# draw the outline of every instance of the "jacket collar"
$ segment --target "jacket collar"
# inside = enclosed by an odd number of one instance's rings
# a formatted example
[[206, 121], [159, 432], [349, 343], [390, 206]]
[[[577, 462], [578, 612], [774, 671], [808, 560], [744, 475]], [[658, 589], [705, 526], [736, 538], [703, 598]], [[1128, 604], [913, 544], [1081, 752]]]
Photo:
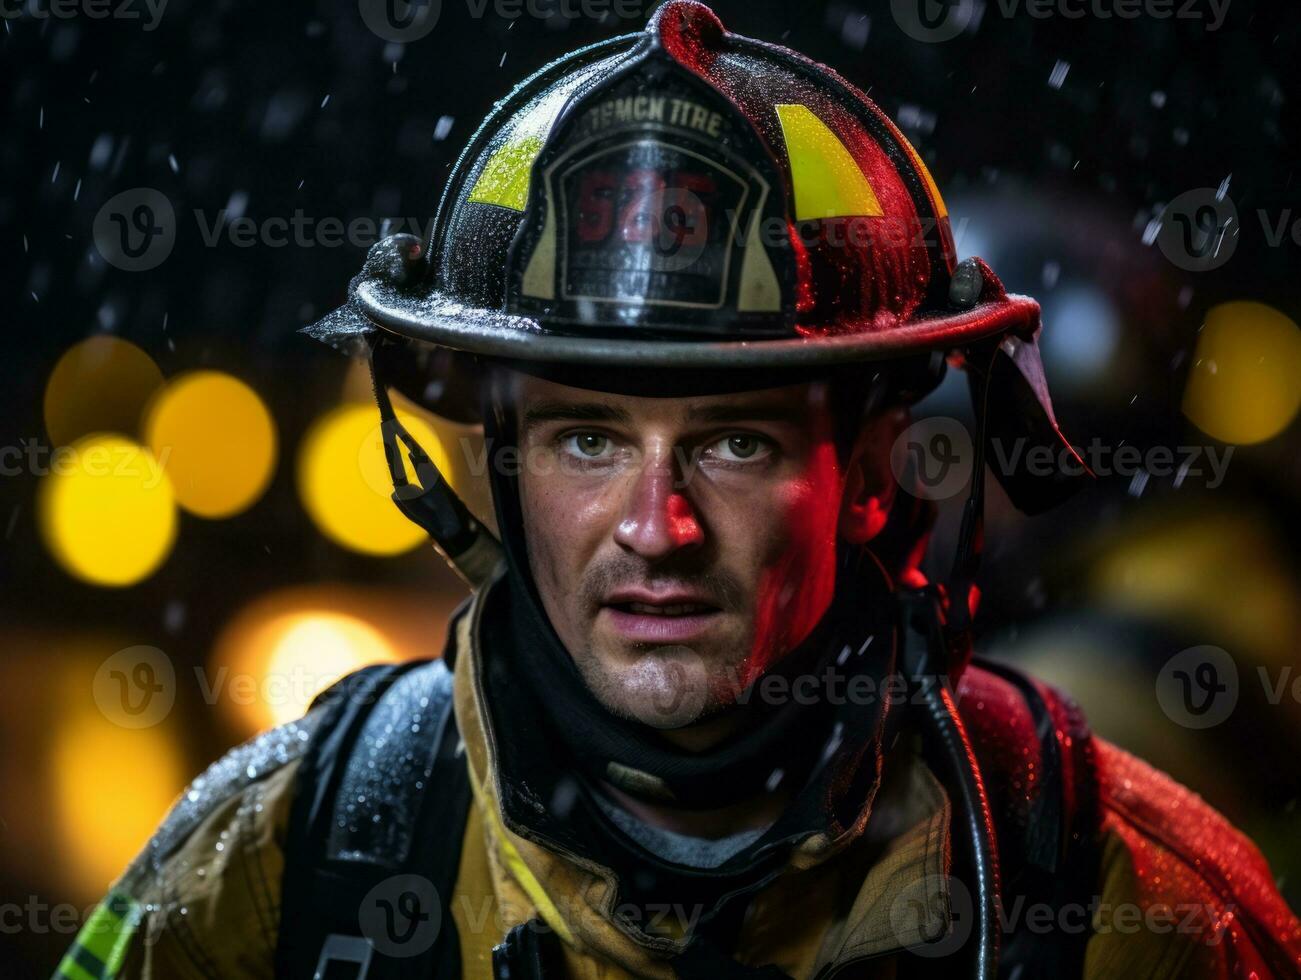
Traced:
[[[816, 833], [794, 846], [786, 861], [756, 895], [750, 918], [762, 920], [765, 907], [790, 909], [782, 894], [797, 882], [799, 890], [828, 886], [847, 873], [859, 878], [857, 889], [837, 885], [837, 894], [855, 896], [849, 908], [821, 921], [803, 923], [810, 933], [794, 950], [788, 934], [770, 953], [789, 962], [776, 963], [797, 976], [899, 951], [940, 938], [949, 927], [949, 800], [933, 775], [902, 739], [889, 756], [889, 772], [876, 799], [867, 799], [854, 826], [837, 836]], [[493, 651], [484, 649], [481, 626], [486, 600], [502, 580], [499, 573], [475, 594], [467, 615], [461, 617], [455, 631], [455, 709], [466, 752], [476, 802], [483, 815], [488, 843], [500, 874], [525, 894], [538, 915], [575, 951], [617, 964], [637, 976], [670, 979], [676, 975], [666, 960], [684, 949], [683, 935], [646, 928], [622, 911], [616, 872], [565, 847], [505, 812], [500, 802], [511, 785], [500, 764], [500, 740], [487, 699], [484, 668]], [[763, 945], [747, 942], [747, 961], [765, 963]], [[786, 914], [782, 929], [795, 928]]]

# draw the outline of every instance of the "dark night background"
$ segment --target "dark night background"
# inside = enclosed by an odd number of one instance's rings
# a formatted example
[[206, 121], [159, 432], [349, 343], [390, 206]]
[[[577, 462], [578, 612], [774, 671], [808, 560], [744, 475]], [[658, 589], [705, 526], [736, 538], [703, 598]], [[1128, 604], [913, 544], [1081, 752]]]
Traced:
[[[0, 35], [0, 219], [5, 305], [0, 445], [51, 444], [42, 402], [58, 358], [88, 336], [108, 333], [140, 347], [168, 378], [203, 367], [237, 375], [265, 400], [279, 438], [269, 489], [240, 514], [218, 521], [181, 514], [175, 546], [153, 575], [125, 588], [102, 588], [73, 578], [50, 556], [36, 515], [39, 474], [8, 468], [0, 484], [0, 745], [0, 937], [7, 976], [48, 975], [74, 931], [41, 907], [92, 905], [163, 812], [154, 805], [256, 726], [198, 689], [190, 668], [220, 661], [234, 622], [253, 608], [341, 610], [381, 632], [400, 656], [436, 655], [459, 586], [428, 547], [379, 558], [342, 547], [320, 533], [300, 501], [294, 461], [314, 419], [358, 394], [346, 360], [295, 332], [338, 304], [365, 254], [364, 244], [206, 244], [195, 210], [210, 224], [222, 210], [254, 218], [429, 221], [448, 170], [484, 113], [521, 78], [572, 47], [640, 28], [653, 4], [626, 4], [636, 19], [474, 15], [468, 0], [446, 0], [436, 29], [413, 44], [388, 43], [367, 29], [355, 2], [170, 1], [152, 31], [141, 20], [7, 17]], [[1300, 246], [1290, 233], [1271, 243], [1272, 228], [1301, 221], [1296, 171], [1298, 15], [1294, 4], [1232, 0], [1217, 31], [1209, 2], [1191, 4], [1202, 18], [1034, 17], [988, 0], [978, 21], [947, 43], [920, 43], [901, 31], [888, 4], [721, 0], [713, 6], [730, 30], [786, 44], [838, 69], [897, 120], [929, 164], [952, 210], [960, 255], [982, 254], [1012, 289], [1038, 296], [1045, 308], [1045, 354], [1063, 428], [1076, 439], [1142, 446], [1225, 446], [1187, 418], [1185, 397], [1208, 312], [1227, 302], [1256, 302], [1297, 320]], [[1300, 432], [1284, 418], [1278, 434], [1236, 447], [1225, 481], [1106, 478], [1059, 512], [1027, 520], [994, 494], [978, 624], [987, 649], [1025, 662], [1074, 691], [1102, 733], [1168, 769], [1249, 831], [1267, 853], [1294, 908], [1301, 906], [1300, 705], [1289, 693], [1273, 704], [1258, 676], [1293, 677], [1301, 618], [1294, 510], [1301, 495]], [[137, 643], [162, 648], [177, 668], [176, 709], [137, 747], [89, 720], [91, 679], [106, 656]], [[1162, 664], [1181, 650], [1205, 644], [1227, 649], [1239, 667], [1240, 702], [1225, 724], [1199, 732], [1163, 714], [1155, 693]], [[92, 233], [97, 210], [117, 193], [143, 187], [159, 190], [176, 208], [176, 247], [156, 269], [130, 273], [103, 261]], [[1232, 258], [1209, 272], [1183, 270], [1150, 241], [1165, 203], [1198, 188], [1222, 188], [1239, 215]], [[957, 501], [946, 503], [927, 567], [946, 567]], [[946, 384], [921, 411], [966, 417], [962, 387]], [[82, 766], [112, 773], [123, 775], [82, 785]], [[1237, 394], [1249, 403], [1256, 389], [1239, 377]], [[93, 412], [99, 390], [78, 390]], [[134, 778], [161, 784], [138, 793]]]

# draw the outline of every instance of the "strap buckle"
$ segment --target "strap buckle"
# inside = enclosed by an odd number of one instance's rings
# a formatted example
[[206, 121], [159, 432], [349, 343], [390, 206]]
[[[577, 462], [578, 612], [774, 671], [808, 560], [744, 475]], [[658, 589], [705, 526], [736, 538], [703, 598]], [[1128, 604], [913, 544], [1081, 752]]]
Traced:
[[330, 964], [358, 964], [352, 980], [365, 980], [369, 972], [373, 951], [373, 946], [370, 940], [365, 938], [334, 933], [327, 936], [320, 953], [314, 972], [314, 980], [345, 980], [341, 971], [329, 971]]

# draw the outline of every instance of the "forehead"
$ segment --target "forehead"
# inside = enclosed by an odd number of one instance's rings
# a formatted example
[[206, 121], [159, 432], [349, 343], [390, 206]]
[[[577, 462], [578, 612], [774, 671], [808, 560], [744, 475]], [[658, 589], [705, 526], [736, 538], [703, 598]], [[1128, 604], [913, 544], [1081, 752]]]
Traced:
[[514, 401], [516, 412], [524, 427], [559, 420], [611, 421], [627, 424], [688, 424], [750, 420], [809, 424], [828, 412], [827, 386], [826, 382], [807, 382], [763, 389], [719, 394], [685, 394], [668, 397], [656, 397], [599, 391], [575, 387], [517, 372], [509, 372], [502, 387], [503, 393]]

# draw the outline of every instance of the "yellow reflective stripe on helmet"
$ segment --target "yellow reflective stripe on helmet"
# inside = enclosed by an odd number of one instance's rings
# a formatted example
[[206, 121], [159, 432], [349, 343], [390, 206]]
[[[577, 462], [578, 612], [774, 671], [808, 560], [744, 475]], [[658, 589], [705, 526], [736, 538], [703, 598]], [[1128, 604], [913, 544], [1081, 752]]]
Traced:
[[55, 975], [56, 980], [110, 980], [116, 976], [125, 958], [129, 943], [143, 916], [141, 905], [122, 893], [110, 893], [96, 908], [79, 933], [57, 968]]
[[849, 151], [829, 127], [806, 106], [799, 104], [778, 104], [776, 108], [782, 128], [794, 189], [796, 219], [800, 221], [852, 216], [883, 216], [883, 211], [871, 184]]
[[531, 168], [543, 145], [543, 137], [526, 135], [510, 139], [492, 154], [469, 195], [470, 202], [498, 205], [519, 211], [525, 210], [529, 193]]
[[907, 149], [916, 168], [921, 174], [929, 192], [936, 211], [936, 217], [942, 219], [948, 217], [948, 210], [937, 185], [929, 170], [912, 144], [900, 132], [899, 137], [903, 145]]
[[502, 144], [492, 153], [470, 192], [468, 201], [500, 206], [519, 211], [525, 210], [529, 196], [532, 168], [574, 85], [587, 75], [583, 73], [565, 85], [527, 107], [512, 119]]

